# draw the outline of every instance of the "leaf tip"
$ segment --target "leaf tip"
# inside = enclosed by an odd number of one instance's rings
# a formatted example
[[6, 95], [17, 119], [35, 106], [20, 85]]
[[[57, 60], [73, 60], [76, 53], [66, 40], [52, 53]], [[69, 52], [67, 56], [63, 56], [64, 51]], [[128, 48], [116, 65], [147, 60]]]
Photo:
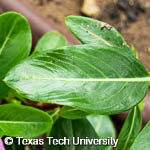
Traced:
[[68, 16], [66, 17], [65, 18], [65, 24], [68, 25], [68, 23], [72, 17], [73, 16]]
[[9, 86], [9, 82], [10, 80], [8, 75], [6, 75], [2, 81], [6, 84], [5, 85]]
[[6, 75], [2, 81], [5, 82], [9, 81], [8, 80], [8, 76]]

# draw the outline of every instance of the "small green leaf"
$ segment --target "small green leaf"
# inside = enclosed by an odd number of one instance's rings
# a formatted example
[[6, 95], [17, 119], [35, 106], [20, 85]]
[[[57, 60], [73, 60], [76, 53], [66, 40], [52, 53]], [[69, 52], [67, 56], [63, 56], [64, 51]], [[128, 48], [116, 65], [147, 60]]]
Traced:
[[73, 107], [64, 106], [61, 110], [60, 112], [60, 116], [67, 119], [78, 119], [83, 118], [89, 114], [85, 112]]
[[149, 150], [150, 148], [150, 121], [144, 128], [141, 132], [137, 137], [134, 142], [130, 150]]
[[55, 31], [51, 32], [49, 32], [42, 36], [42, 37], [38, 42], [35, 48], [35, 51], [33, 52], [39, 52], [47, 50], [54, 49], [60, 47], [65, 46], [67, 45], [67, 41], [65, 37], [59, 33]]
[[8, 136], [17, 137], [17, 136], [26, 138], [31, 137], [35, 137], [47, 132], [51, 127], [52, 125], [52, 120], [50, 116], [46, 113], [40, 110], [27, 106], [25, 106], [17, 104], [6, 104], [4, 105], [0, 105], [0, 128], [4, 131], [4, 135]]
[[121, 130], [119, 137], [119, 141], [117, 146], [117, 150], [129, 150], [135, 139], [139, 132], [141, 128], [142, 122], [141, 113], [138, 107], [134, 107], [130, 113], [129, 114]]
[[[92, 115], [94, 114], [87, 116], [88, 121], [89, 121], [95, 130], [100, 139], [107, 139], [109, 137], [115, 139], [116, 135], [114, 126], [112, 121], [109, 116], [103, 115]], [[102, 146], [103, 150], [112, 150], [112, 146]], [[114, 144], [113, 142], [114, 146], [115, 147], [116, 147], [118, 142], [118, 140], [116, 140]]]
[[77, 16], [68, 16], [70, 17], [66, 17], [66, 23], [68, 27], [74, 35], [77, 38], [84, 44], [94, 44], [103, 45], [112, 46], [123, 47], [126, 45], [127, 47], [127, 45], [121, 34], [114, 28], [107, 24], [103, 22], [93, 19], [85, 17]]
[[70, 139], [70, 144], [68, 145], [67, 144], [62, 146], [60, 145], [53, 145], [47, 146], [47, 150], [103, 150], [99, 147], [101, 146], [87, 145], [76, 145], [78, 146], [72, 145], [72, 141], [73, 137], [76, 139], [78, 137], [82, 139], [85, 139], [87, 137], [90, 139], [94, 139], [94, 138], [98, 139], [98, 137], [92, 126], [87, 119], [72, 120], [68, 120], [61, 118], [58, 120], [57, 120], [52, 129], [50, 136], [55, 138], [58, 139], [64, 139], [65, 136], [68, 139]]
[[2, 99], [6, 94], [8, 90], [8, 88], [2, 81], [2, 80], [9, 70], [14, 66], [21, 60], [29, 55], [31, 49], [32, 39], [31, 30], [29, 24], [25, 18], [19, 14], [14, 12], [9, 12], [1, 15], [0, 16], [0, 59], [0, 99]]
[[70, 16], [66, 17], [66, 23], [68, 27], [75, 37], [80, 40], [83, 44], [92, 44], [110, 46], [115, 47], [119, 47], [121, 51], [122, 50], [126, 50], [130, 55], [134, 55], [133, 51], [131, 50], [125, 41], [123, 37], [115, 28], [108, 24], [104, 22], [96, 20], [91, 18], [78, 16]]
[[88, 45], [77, 45], [75, 46], [68, 46], [30, 56], [30, 57], [14, 67], [8, 74], [4, 80], [7, 85], [25, 97], [31, 100], [36, 101], [52, 103], [65, 105], [77, 108], [88, 113], [105, 114], [113, 114], [129, 110], [130, 109], [144, 99], [145, 95], [147, 94], [148, 88], [148, 83], [150, 80], [149, 74], [141, 63], [132, 55], [125, 51], [123, 51], [118, 48], [104, 46]]

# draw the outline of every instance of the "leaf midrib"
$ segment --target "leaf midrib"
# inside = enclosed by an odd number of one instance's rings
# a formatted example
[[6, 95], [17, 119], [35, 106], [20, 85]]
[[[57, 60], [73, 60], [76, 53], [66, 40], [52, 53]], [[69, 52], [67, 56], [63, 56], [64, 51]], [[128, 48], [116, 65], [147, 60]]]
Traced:
[[[44, 80], [59, 81], [78, 82], [150, 82], [150, 76], [146, 77], [142, 77], [132, 78], [103, 78], [99, 79], [93, 78], [87, 79], [83, 78], [85, 79], [79, 78], [25, 78], [20, 80]], [[9, 76], [8, 79], [7, 80], [7, 76], [3, 81], [7, 83], [7, 81], [11, 81], [13, 81], [13, 80], [10, 80], [9, 80]], [[14, 82], [15, 81], [16, 81], [18, 80], [14, 80]]]
[[0, 121], [0, 124], [6, 124], [4, 123], [11, 124], [49, 124], [49, 122], [31, 122], [17, 121]]
[[100, 116], [100, 117], [95, 129], [95, 130], [97, 134], [100, 128], [101, 128], [103, 116]]
[[10, 36], [18, 20], [18, 17], [13, 24], [10, 30], [9, 30], [8, 34], [5, 39], [5, 40], [2, 45], [0, 49], [0, 56], [7, 43], [10, 38]]
[[110, 46], [114, 46], [99, 36], [92, 32], [84, 28], [80, 25], [79, 26], [80, 28], [86, 32], [87, 30], [89, 34], [90, 34], [99, 40], [103, 42], [107, 45]]
[[137, 108], [135, 106], [133, 116], [133, 118], [131, 123], [131, 127], [129, 133], [127, 137], [127, 141], [126, 139], [123, 149], [124, 150], [125, 150], [128, 142], [131, 136], [133, 129], [135, 121], [136, 114]]

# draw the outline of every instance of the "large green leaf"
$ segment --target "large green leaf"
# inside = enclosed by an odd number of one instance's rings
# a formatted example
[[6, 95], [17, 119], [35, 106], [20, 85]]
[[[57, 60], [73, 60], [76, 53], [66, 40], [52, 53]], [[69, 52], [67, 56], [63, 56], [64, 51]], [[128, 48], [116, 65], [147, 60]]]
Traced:
[[[116, 136], [114, 135], [116, 135], [115, 130], [113, 123], [110, 118], [109, 116], [103, 115], [91, 115], [87, 116], [88, 121], [89, 121], [95, 130], [97, 134], [100, 139], [107, 139], [109, 137], [115, 139]], [[103, 150], [110, 150], [114, 147], [110, 146], [102, 146]], [[115, 148], [116, 147], [118, 142], [117, 140], [115, 141], [116, 143], [113, 142]]]
[[29, 55], [31, 48], [32, 39], [31, 30], [29, 24], [25, 18], [19, 14], [18, 14], [14, 12], [10, 12], [0, 15], [0, 99], [7, 93], [8, 89], [4, 83], [2, 81], [7, 72], [21, 60]]
[[50, 116], [46, 113], [42, 111], [28, 106], [24, 106], [17, 104], [6, 104], [0, 106], [0, 128], [4, 131], [4, 135], [8, 136], [17, 137], [17, 136], [26, 138], [27, 137], [35, 137], [40, 135], [46, 132], [51, 128], [52, 124], [52, 120]]
[[137, 137], [134, 142], [130, 150], [149, 150], [150, 148], [150, 121], [144, 128], [141, 132]]
[[80, 110], [76, 108], [67, 106], [66, 106], [62, 107], [62, 108], [60, 112], [60, 116], [67, 119], [78, 119], [86, 117], [88, 114], [89, 113]]
[[128, 116], [121, 130], [119, 137], [119, 141], [117, 146], [117, 150], [129, 150], [135, 139], [139, 132], [140, 131], [142, 122], [141, 113], [138, 107], [134, 107]]
[[53, 146], [51, 145], [47, 147], [47, 150], [80, 150], [101, 150], [100, 146], [88, 145], [76, 145], [78, 146], [72, 145], [72, 142], [73, 136], [76, 140], [78, 136], [81, 139], [85, 139], [87, 136], [90, 139], [94, 139], [94, 138], [98, 139], [98, 137], [96, 133], [91, 125], [88, 121], [89, 120], [85, 119], [73, 120], [74, 121], [64, 119], [60, 118], [62, 119], [57, 120], [52, 129], [50, 136], [55, 138], [58, 139], [64, 139], [65, 136], [68, 139], [70, 139], [70, 141], [69, 145], [67, 145], [68, 143], [66, 145], [62, 146], [58, 145], [59, 146], [53, 145]]
[[113, 46], [124, 47], [125, 45], [127, 46], [125, 41], [122, 36], [116, 29], [105, 23], [97, 20], [85, 17], [77, 16], [68, 16], [70, 17], [66, 17], [66, 23], [68, 27], [75, 36], [76, 37], [83, 43], [86, 44], [90, 44], [88, 43], [102, 45]]
[[59, 33], [55, 31], [51, 32], [49, 32], [42, 36], [42, 37], [38, 42], [35, 48], [35, 51], [33, 52], [39, 52], [51, 49], [54, 49], [60, 47], [65, 46], [67, 45], [67, 41], [65, 37]]
[[150, 79], [149, 75], [141, 63], [133, 56], [128, 53], [117, 48], [104, 46], [78, 45], [80, 46], [69, 46], [49, 51], [32, 56], [28, 58], [20, 64], [19, 64], [12, 69], [4, 80], [7, 85], [15, 90], [24, 96], [34, 101], [46, 102], [65, 105], [76, 107], [82, 110], [90, 113], [105, 114], [112, 114], [122, 112], [127, 110], [138, 104], [145, 96], [148, 90], [148, 83], [147, 83]]

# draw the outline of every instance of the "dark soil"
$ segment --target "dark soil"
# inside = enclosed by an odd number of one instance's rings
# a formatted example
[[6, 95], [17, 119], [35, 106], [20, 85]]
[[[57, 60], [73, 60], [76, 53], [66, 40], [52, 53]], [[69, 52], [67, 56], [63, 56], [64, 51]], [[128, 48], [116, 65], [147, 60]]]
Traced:
[[[116, 2], [117, 0], [97, 0], [97, 5], [101, 8], [101, 12], [98, 19], [108, 23], [112, 25], [120, 31], [123, 35], [128, 44], [134, 44], [139, 53], [139, 57], [140, 59], [146, 67], [150, 72], [150, 1], [148, 0], [119, 0]], [[82, 5], [82, 0], [25, 0], [29, 3], [38, 11], [44, 16], [53, 21], [63, 28], [65, 32], [69, 32], [64, 22], [65, 17], [69, 15], [83, 15], [80, 10]]]

